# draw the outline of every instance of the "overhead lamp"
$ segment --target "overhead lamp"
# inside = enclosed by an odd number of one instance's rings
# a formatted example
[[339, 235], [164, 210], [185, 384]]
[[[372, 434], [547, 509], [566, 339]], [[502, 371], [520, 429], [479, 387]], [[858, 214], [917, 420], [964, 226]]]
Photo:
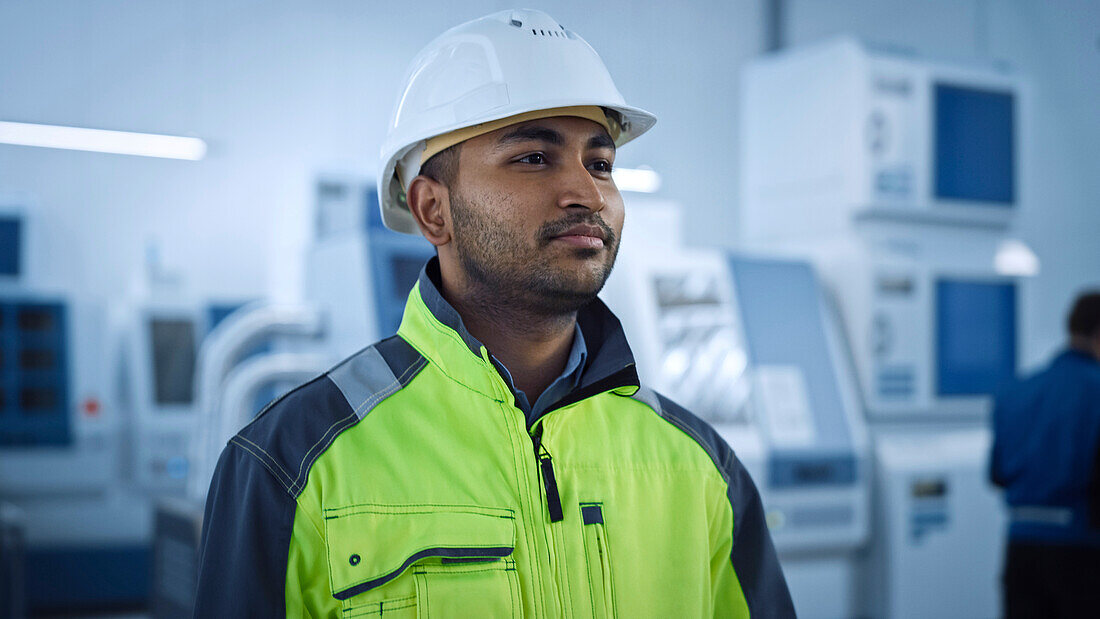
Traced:
[[39, 124], [0, 121], [0, 144], [6, 144], [144, 156], [188, 160], [200, 160], [205, 156], [207, 148], [206, 142], [199, 138]]
[[615, 168], [612, 173], [613, 178], [620, 191], [625, 191], [645, 193], [655, 193], [661, 186], [661, 177], [656, 171], [646, 168]]

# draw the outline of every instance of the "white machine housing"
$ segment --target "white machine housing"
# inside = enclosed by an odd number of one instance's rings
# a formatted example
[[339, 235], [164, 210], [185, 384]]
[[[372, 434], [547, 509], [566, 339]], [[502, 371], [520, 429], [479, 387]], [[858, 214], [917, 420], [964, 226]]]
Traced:
[[209, 329], [207, 306], [194, 302], [162, 300], [158, 302], [135, 303], [126, 321], [127, 373], [129, 407], [132, 418], [132, 476], [137, 485], [147, 491], [181, 491], [185, 487], [191, 465], [192, 441], [197, 429], [197, 421], [194, 385], [196, 362], [201, 341]]
[[991, 490], [985, 470], [992, 436], [986, 429], [972, 427], [946, 430], [929, 428], [924, 431], [896, 428], [875, 431], [875, 486], [873, 511], [876, 530], [859, 566], [858, 616], [896, 619], [1000, 617], [1000, 567], [1006, 518], [999, 495]]
[[934, 234], [920, 234], [873, 222], [857, 223], [860, 234], [837, 241], [787, 246], [787, 253], [811, 259], [834, 294], [841, 309], [861, 385], [866, 412], [870, 419], [979, 420], [988, 417], [991, 401], [989, 390], [951, 386], [958, 381], [945, 374], [944, 363], [953, 353], [939, 348], [957, 327], [938, 309], [950, 309], [945, 299], [938, 298], [939, 289], [957, 285], [988, 287], [991, 297], [1003, 297], [1008, 305], [989, 305], [990, 320], [981, 325], [990, 331], [976, 343], [1004, 360], [1003, 379], [1010, 379], [1015, 371], [1020, 347], [1016, 298], [1017, 277], [997, 273], [994, 264], [1003, 235], [982, 228], [943, 228]]
[[895, 219], [1004, 226], [1013, 218], [1024, 190], [1019, 155], [1027, 152], [1029, 87], [1021, 77], [994, 68], [932, 62], [874, 51], [852, 38], [844, 38], [758, 58], [745, 68], [742, 85], [743, 203], [761, 206], [747, 210], [741, 218], [745, 240], [768, 240], [842, 232], [853, 217]]

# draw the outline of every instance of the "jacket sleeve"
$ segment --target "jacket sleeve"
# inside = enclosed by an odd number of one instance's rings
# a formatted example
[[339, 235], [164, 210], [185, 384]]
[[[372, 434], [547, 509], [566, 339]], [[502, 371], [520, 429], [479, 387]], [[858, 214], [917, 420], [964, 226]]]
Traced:
[[766, 522], [760, 495], [748, 472], [733, 452], [728, 450], [723, 467], [728, 478], [728, 495], [734, 511], [734, 526], [731, 559], [735, 572], [752, 618], [792, 618], [797, 615]]
[[194, 617], [285, 617], [285, 594], [288, 551], [291, 540], [296, 501], [259, 460], [237, 445], [231, 443], [221, 454], [206, 501], [199, 561], [199, 572]]
[[1003, 414], [1001, 411], [1002, 407], [1001, 400], [1003, 396], [999, 395], [994, 399], [993, 410], [991, 415], [992, 441], [988, 466], [988, 476], [991, 483], [999, 487], [1003, 488], [1008, 484], [1001, 469], [1000, 462], [1001, 461], [1000, 452], [1002, 448], [998, 430], [1001, 425], [999, 421]]

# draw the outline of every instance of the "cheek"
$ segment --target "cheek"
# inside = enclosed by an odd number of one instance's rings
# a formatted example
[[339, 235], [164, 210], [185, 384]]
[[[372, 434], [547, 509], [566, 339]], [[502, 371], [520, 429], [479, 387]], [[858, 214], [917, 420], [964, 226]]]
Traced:
[[621, 236], [621, 233], [625, 217], [625, 209], [623, 203], [621, 199], [609, 203], [602, 213], [604, 220], [614, 231], [617, 236]]

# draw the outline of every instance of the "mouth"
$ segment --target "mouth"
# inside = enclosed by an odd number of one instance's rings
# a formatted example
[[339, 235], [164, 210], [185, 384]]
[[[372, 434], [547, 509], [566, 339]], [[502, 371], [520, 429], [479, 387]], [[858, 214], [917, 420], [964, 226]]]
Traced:
[[606, 236], [604, 230], [597, 226], [591, 225], [576, 225], [564, 231], [560, 234], [551, 237], [551, 241], [558, 241], [575, 247], [589, 249], [600, 249], [604, 247]]

